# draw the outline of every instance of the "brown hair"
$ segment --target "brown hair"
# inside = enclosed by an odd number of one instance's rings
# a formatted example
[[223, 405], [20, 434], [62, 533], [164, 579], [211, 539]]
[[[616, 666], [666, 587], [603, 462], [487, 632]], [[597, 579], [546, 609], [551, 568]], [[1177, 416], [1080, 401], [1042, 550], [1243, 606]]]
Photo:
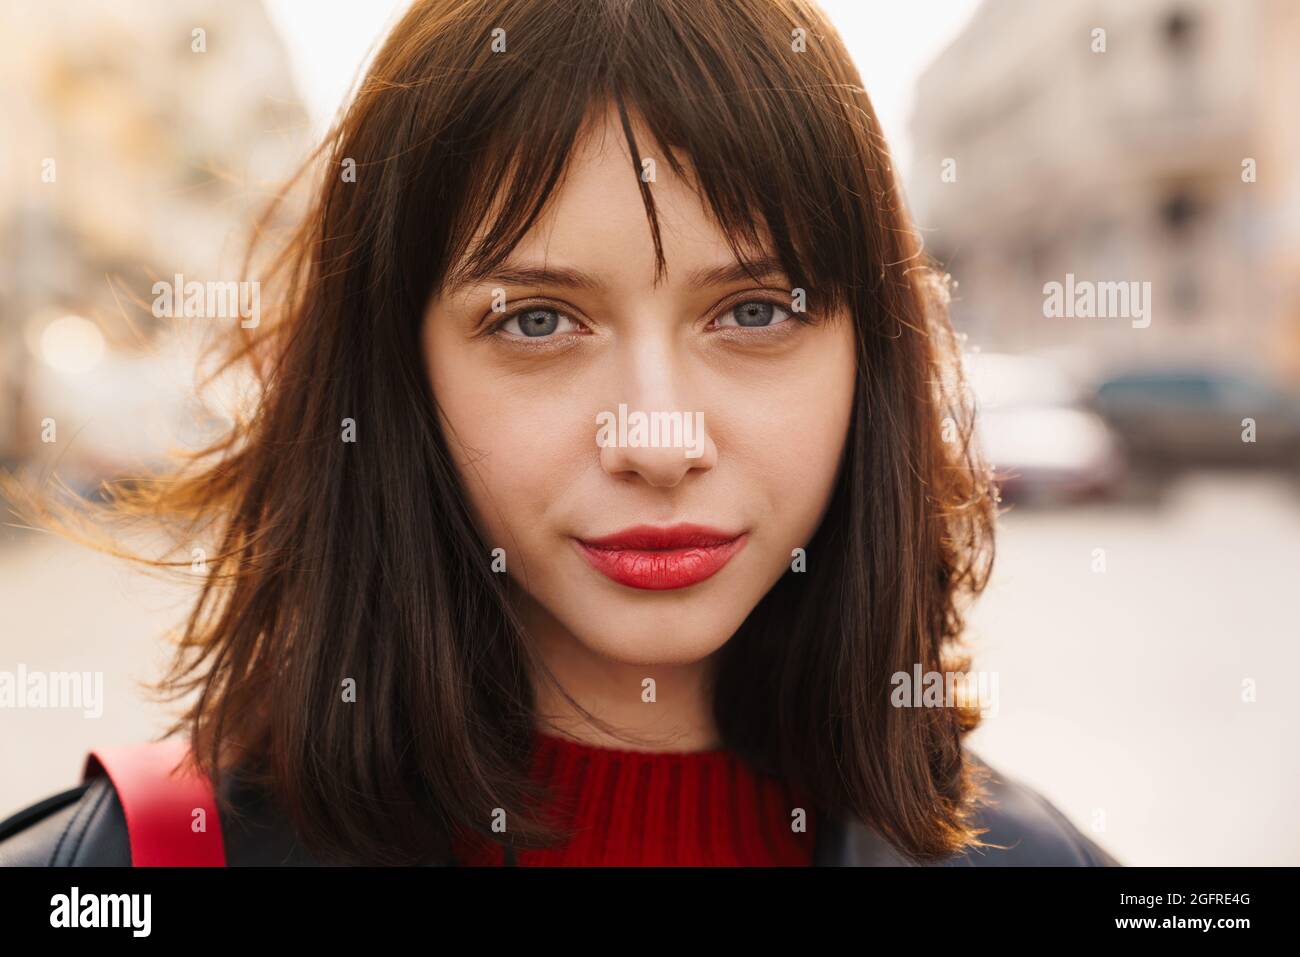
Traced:
[[[633, 157], [652, 155], [693, 177], [739, 257], [765, 234], [795, 285], [853, 317], [858, 374], [846, 454], [823, 526], [809, 545], [810, 572], [783, 576], [720, 653], [715, 713], [727, 745], [805, 790], [822, 811], [855, 815], [915, 860], [935, 860], [978, 841], [971, 815], [979, 787], [960, 741], [979, 719], [970, 709], [891, 707], [892, 674], [961, 669], [962, 600], [983, 588], [992, 558], [993, 489], [971, 443], [971, 422], [942, 283], [926, 262], [902, 200], [876, 118], [842, 41], [817, 7], [802, 0], [417, 0], [384, 42], [350, 105], [315, 155], [320, 173], [310, 210], [279, 261], [280, 311], [228, 357], [258, 371], [261, 398], [254, 415], [168, 480], [120, 492], [116, 505], [206, 521], [216, 534], [207, 576], [162, 689], [175, 696], [198, 692], [173, 730], [188, 728], [197, 757], [216, 775], [236, 768], [273, 791], [305, 845], [338, 861], [414, 862], [445, 858], [455, 828], [486, 831], [490, 808], [512, 808], [510, 840], [523, 847], [554, 835], [529, 813], [525, 760], [533, 726], [529, 669], [540, 666], [510, 610], [458, 483], [421, 358], [420, 331], [427, 304], [457, 262], [479, 269], [501, 262], [539, 215], [596, 106], [617, 106]], [[641, 183], [647, 214], [663, 268], [652, 186]], [[340, 442], [341, 420], [355, 420], [359, 442]], [[356, 680], [356, 705], [340, 700], [343, 679]], [[654, 141], [634, 142], [633, 112]], [[482, 244], [469, 240], [488, 221]]]

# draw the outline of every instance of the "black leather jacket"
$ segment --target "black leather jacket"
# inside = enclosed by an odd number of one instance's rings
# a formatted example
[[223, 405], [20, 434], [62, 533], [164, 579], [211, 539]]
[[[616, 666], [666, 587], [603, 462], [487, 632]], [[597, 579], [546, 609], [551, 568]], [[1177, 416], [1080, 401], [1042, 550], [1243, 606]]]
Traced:
[[[39, 801], [0, 824], [0, 866], [129, 866], [132, 862], [123, 810], [106, 776]], [[936, 866], [1121, 866], [1118, 861], [1075, 827], [1058, 809], [1033, 789], [992, 770], [987, 789], [993, 803], [980, 811], [980, 826], [990, 829], [981, 839], [1007, 849], [973, 849], [949, 859]], [[316, 864], [294, 841], [290, 827], [260, 796], [223, 781], [223, 797], [241, 812], [237, 817], [221, 816], [227, 863], [231, 866], [304, 866]], [[814, 864], [822, 866], [907, 866], [908, 862], [874, 832], [857, 821], [822, 817], [816, 823]]]

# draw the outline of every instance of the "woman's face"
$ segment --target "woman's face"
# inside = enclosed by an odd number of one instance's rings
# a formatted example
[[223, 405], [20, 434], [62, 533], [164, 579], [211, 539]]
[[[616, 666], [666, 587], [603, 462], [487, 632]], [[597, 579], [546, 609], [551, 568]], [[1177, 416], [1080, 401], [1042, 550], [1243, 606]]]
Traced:
[[[661, 161], [650, 184], [660, 219], [668, 275], [656, 286], [653, 242], [630, 154], [614, 113], [578, 146], [552, 204], [494, 277], [447, 289], [430, 304], [424, 341], [432, 389], [478, 525], [490, 549], [501, 548], [518, 610], [531, 635], [569, 637], [604, 658], [628, 664], [679, 664], [700, 661], [724, 644], [813, 536], [828, 503], [849, 424], [855, 373], [853, 326], [848, 320], [806, 325], [792, 307], [791, 281], [777, 269], [759, 285], [742, 274], [727, 276], [736, 259], [700, 198]], [[827, 556], [810, 555], [809, 574]]]

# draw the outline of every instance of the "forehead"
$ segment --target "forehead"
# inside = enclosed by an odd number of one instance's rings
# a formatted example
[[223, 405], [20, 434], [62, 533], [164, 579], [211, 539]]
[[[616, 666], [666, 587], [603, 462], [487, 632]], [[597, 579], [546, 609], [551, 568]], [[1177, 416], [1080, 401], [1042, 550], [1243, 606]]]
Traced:
[[[655, 285], [655, 239], [642, 190], [648, 190], [652, 198], [666, 265], [665, 285], [682, 284], [701, 266], [712, 266], [735, 259], [727, 237], [693, 180], [689, 161], [678, 155], [685, 175], [680, 174], [657, 152], [650, 132], [632, 116], [632, 133], [642, 160], [635, 160], [616, 110], [606, 109], [575, 142], [557, 186], [539, 216], [508, 257], [509, 264], [543, 265], [575, 269], [601, 277], [607, 285]], [[747, 258], [759, 259], [770, 255], [769, 248], [748, 244], [741, 248]]]

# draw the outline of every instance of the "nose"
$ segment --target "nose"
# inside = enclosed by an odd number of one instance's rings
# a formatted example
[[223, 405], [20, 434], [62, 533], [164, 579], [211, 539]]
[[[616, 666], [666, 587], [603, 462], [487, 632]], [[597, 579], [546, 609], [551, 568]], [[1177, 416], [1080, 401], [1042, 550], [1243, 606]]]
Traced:
[[717, 449], [708, 431], [702, 411], [659, 409], [638, 409], [621, 403], [619, 409], [601, 418], [609, 426], [598, 429], [601, 465], [608, 474], [617, 478], [636, 476], [653, 487], [668, 488], [676, 486], [692, 471], [707, 472], [716, 465]]
[[620, 391], [624, 397], [616, 406], [597, 414], [597, 440], [602, 468], [613, 477], [623, 479], [638, 477], [652, 487], [669, 488], [676, 486], [692, 473], [704, 473], [715, 467], [718, 455], [704, 411], [681, 398], [683, 391], [672, 386], [675, 379], [671, 347], [661, 342], [653, 344], [642, 342], [632, 347], [623, 380], [632, 387]]

